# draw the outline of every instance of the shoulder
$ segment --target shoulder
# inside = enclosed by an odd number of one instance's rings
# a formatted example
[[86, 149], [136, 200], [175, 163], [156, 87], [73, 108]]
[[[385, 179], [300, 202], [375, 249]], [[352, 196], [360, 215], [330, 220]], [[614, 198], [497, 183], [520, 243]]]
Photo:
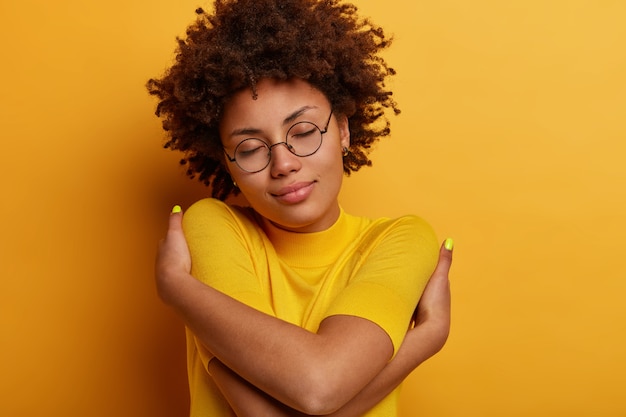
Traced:
[[430, 224], [420, 217], [413, 215], [407, 215], [396, 218], [381, 218], [370, 220], [356, 217], [356, 221], [360, 221], [361, 227], [358, 239], [354, 242], [355, 250], [363, 256], [368, 257], [377, 256], [381, 259], [404, 259], [403, 262], [416, 260], [427, 261], [436, 260], [439, 252], [439, 246], [436, 235]]
[[437, 246], [438, 246], [435, 232], [431, 225], [422, 218], [415, 215], [407, 215], [396, 219], [392, 222], [393, 226], [391, 227], [399, 232], [408, 233], [418, 239], [426, 241], [432, 241]]
[[411, 244], [421, 243], [420, 244], [437, 251], [438, 246], [436, 234], [430, 224], [420, 217], [415, 215], [407, 215], [397, 218], [382, 218], [372, 221], [369, 230], [369, 234], [374, 238], [389, 240]]
[[257, 227], [251, 209], [237, 206], [232, 206], [214, 198], [205, 198], [194, 203], [186, 210], [183, 219], [183, 227], [186, 234], [192, 231], [199, 231], [206, 232], [207, 230], [224, 230], [224, 228], [231, 230], [234, 228], [239, 229], [254, 229]]
[[212, 219], [240, 217], [249, 217], [248, 209], [244, 207], [233, 206], [214, 198], [204, 198], [192, 204], [185, 212], [184, 218], [187, 221], [193, 221], [205, 219]]
[[373, 221], [357, 244], [359, 247], [358, 251], [364, 256], [370, 259], [376, 259], [384, 263], [393, 260], [394, 263], [415, 264], [426, 266], [430, 273], [436, 262], [439, 250], [439, 244], [435, 233], [430, 224], [420, 217], [413, 215], [408, 215], [396, 218], [381, 218]]
[[225, 213], [231, 211], [231, 206], [230, 206], [222, 201], [212, 198], [204, 198], [194, 203], [186, 210], [185, 215], [189, 217], [202, 216], [209, 214], [217, 215], [221, 213]]

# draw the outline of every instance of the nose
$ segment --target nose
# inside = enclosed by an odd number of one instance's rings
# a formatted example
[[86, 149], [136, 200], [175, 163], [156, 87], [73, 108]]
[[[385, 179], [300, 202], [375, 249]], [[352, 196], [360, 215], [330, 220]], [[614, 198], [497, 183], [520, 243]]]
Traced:
[[[281, 177], [297, 171], [301, 168], [301, 158], [291, 152], [290, 145], [285, 142], [274, 143], [270, 148], [271, 157], [270, 166], [271, 175], [274, 177]], [[277, 146], [282, 145], [284, 146]]]

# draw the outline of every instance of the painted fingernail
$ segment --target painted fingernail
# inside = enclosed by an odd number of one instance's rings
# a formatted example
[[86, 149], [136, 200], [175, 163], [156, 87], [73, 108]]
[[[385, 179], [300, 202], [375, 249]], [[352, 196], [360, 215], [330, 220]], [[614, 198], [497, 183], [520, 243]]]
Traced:
[[180, 213], [182, 210], [180, 205], [175, 205], [172, 209], [171, 213], [173, 214]]
[[444, 246], [446, 250], [451, 251], [453, 251], [452, 250], [454, 246], [454, 242], [452, 238], [447, 238], [444, 242]]

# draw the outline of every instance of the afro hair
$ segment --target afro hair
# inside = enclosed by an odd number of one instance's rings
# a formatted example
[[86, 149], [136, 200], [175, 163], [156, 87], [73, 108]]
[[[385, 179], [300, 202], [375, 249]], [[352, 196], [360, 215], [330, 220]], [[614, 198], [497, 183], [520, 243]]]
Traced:
[[391, 132], [384, 110], [390, 108], [397, 114], [399, 110], [385, 84], [385, 78], [396, 73], [378, 53], [389, 46], [391, 38], [369, 20], [358, 17], [356, 6], [335, 0], [216, 0], [212, 14], [197, 8], [197, 19], [187, 30], [185, 39], [179, 37], [175, 62], [161, 78], [148, 80], [147, 91], [159, 99], [155, 115], [161, 117], [168, 137], [164, 147], [183, 152], [182, 164], [187, 166], [187, 174], [212, 187], [212, 197], [223, 199], [238, 192], [224, 166], [224, 155], [218, 128], [224, 104], [235, 92], [248, 88], [255, 97], [257, 82], [264, 78], [283, 80], [298, 78], [304, 80], [322, 92], [328, 99], [335, 113], [347, 116], [351, 133], [351, 143], [348, 155], [344, 157], [344, 172], [348, 174], [372, 163], [367, 156], [373, 143]]

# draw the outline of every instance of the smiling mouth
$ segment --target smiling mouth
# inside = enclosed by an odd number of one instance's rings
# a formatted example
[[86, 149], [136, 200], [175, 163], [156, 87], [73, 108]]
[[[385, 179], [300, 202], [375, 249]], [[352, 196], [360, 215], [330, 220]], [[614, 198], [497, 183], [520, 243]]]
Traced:
[[282, 188], [275, 193], [271, 194], [278, 197], [291, 193], [299, 191], [301, 189], [311, 185], [314, 182], [299, 182], [301, 183], [296, 183]]
[[311, 182], [303, 182], [290, 185], [282, 188], [276, 193], [270, 194], [274, 197], [280, 201], [285, 203], [292, 204], [298, 203], [306, 200], [311, 193], [313, 189], [315, 182], [313, 181]]

